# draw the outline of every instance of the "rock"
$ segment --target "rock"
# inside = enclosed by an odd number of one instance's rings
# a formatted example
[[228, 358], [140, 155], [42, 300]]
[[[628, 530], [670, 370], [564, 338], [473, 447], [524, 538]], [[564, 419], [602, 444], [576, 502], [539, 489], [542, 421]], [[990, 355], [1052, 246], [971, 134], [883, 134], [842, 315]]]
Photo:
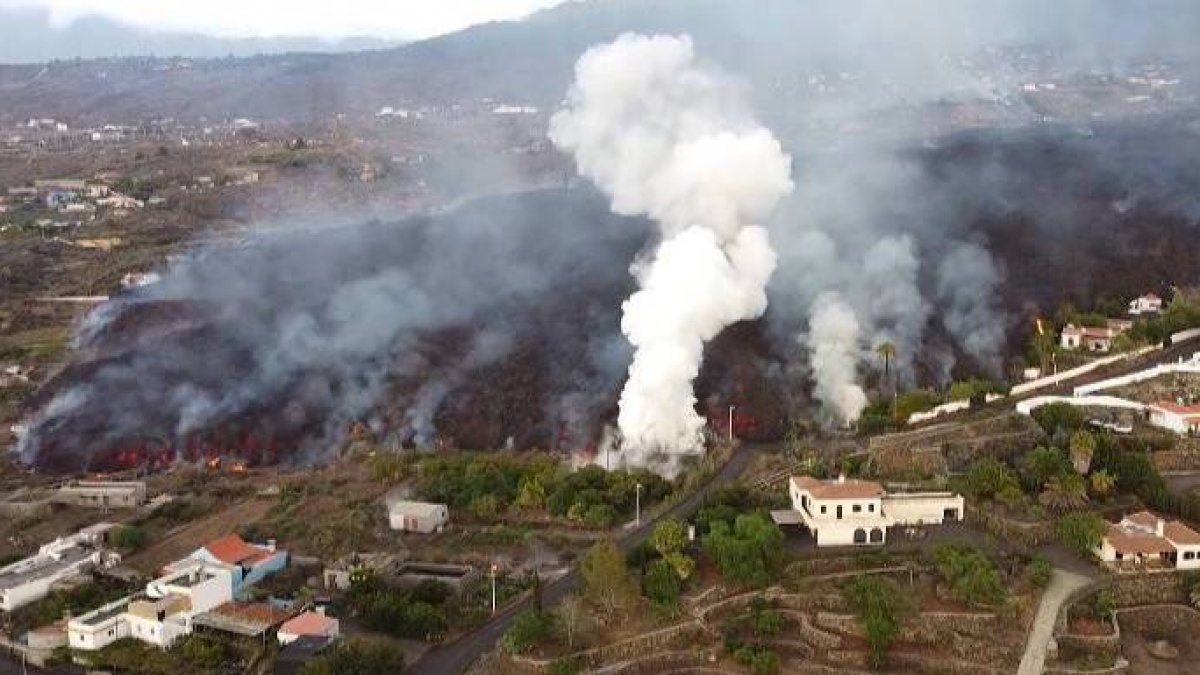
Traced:
[[1147, 644], [1147, 651], [1156, 658], [1163, 660], [1174, 660], [1178, 658], [1179, 654], [1179, 650], [1166, 640], [1158, 640]]

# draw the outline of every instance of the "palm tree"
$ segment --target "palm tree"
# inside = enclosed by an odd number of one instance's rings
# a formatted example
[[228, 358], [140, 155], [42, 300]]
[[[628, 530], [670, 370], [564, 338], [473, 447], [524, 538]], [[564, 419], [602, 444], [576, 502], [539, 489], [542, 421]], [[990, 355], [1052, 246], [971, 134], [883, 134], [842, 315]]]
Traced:
[[1116, 483], [1115, 478], [1105, 470], [1101, 469], [1091, 474], [1090, 478], [1091, 490], [1097, 497], [1103, 500], [1115, 489]]
[[883, 359], [885, 372], [885, 378], [890, 375], [890, 365], [897, 353], [897, 349], [894, 343], [890, 341], [885, 341], [876, 346], [875, 353]]
[[1066, 474], [1052, 479], [1046, 483], [1044, 489], [1038, 497], [1043, 506], [1058, 512], [1066, 512], [1083, 508], [1087, 502], [1086, 484], [1082, 477], [1077, 474]]

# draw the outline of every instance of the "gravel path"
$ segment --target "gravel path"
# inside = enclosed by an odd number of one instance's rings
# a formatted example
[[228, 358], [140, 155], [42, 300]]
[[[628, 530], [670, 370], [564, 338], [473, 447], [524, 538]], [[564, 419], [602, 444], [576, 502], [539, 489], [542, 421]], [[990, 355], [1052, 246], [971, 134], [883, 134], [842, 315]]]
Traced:
[[1088, 584], [1090, 580], [1084, 576], [1061, 569], [1055, 569], [1051, 582], [1042, 596], [1028, 639], [1025, 652], [1019, 666], [1018, 675], [1042, 675], [1048, 645], [1052, 637], [1057, 615], [1062, 605], [1072, 592]]

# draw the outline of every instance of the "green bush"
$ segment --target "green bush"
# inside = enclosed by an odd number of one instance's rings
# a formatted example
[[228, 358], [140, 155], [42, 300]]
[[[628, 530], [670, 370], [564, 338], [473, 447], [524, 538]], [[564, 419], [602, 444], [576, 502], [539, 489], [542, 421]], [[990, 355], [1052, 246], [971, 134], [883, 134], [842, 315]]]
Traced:
[[869, 662], [872, 668], [882, 668], [886, 663], [887, 652], [895, 638], [899, 635], [903, 619], [912, 609], [905, 593], [895, 582], [881, 576], [863, 576], [852, 581], [843, 588], [843, 594], [855, 613], [859, 623], [864, 630], [870, 651]]
[[501, 646], [510, 654], [522, 654], [528, 652], [534, 647], [552, 638], [556, 631], [556, 617], [551, 613], [538, 610], [529, 610], [517, 616], [513, 624], [501, 639]]
[[677, 609], [682, 587], [680, 579], [669, 562], [663, 559], [657, 559], [649, 564], [642, 582], [643, 594], [659, 609], [664, 611], [673, 612]]
[[1086, 421], [1082, 408], [1065, 403], [1052, 403], [1033, 410], [1032, 416], [1042, 428], [1046, 435], [1053, 436], [1061, 429], [1070, 433], [1083, 427]]
[[1063, 544], [1088, 558], [1094, 555], [1094, 549], [1100, 545], [1102, 537], [1107, 530], [1107, 522], [1095, 513], [1087, 512], [1079, 512], [1066, 515], [1060, 521], [1058, 527], [1058, 535]]
[[981, 497], [994, 497], [1015, 489], [1019, 494], [1020, 490], [1016, 475], [1009, 466], [994, 458], [989, 457], [976, 462], [972, 467], [965, 480], [964, 489], [970, 495]]
[[780, 568], [783, 554], [783, 534], [773, 522], [761, 514], [738, 515], [732, 525], [727, 521], [717, 521], [711, 524], [709, 534], [702, 539], [703, 548], [714, 560], [723, 578], [732, 583], [760, 587], [768, 584]]
[[757, 635], [764, 637], [773, 637], [779, 634], [784, 630], [785, 622], [783, 615], [779, 611], [767, 609], [763, 609], [754, 616], [754, 630]]
[[140, 527], [136, 526], [125, 526], [124, 525], [116, 528], [111, 531], [108, 536], [110, 544], [121, 551], [123, 553], [128, 554], [139, 550], [148, 542], [149, 536], [147, 531]]
[[1037, 557], [1031, 561], [1028, 567], [1028, 572], [1031, 583], [1038, 588], [1045, 588], [1050, 583], [1053, 573], [1053, 568], [1049, 561], [1041, 557]]
[[964, 602], [980, 605], [996, 605], [1003, 601], [1006, 595], [1005, 585], [994, 563], [978, 549], [966, 544], [947, 543], [936, 546], [931, 554], [939, 572], [949, 584], [953, 595]]
[[1112, 616], [1115, 612], [1117, 608], [1116, 600], [1112, 591], [1107, 589], [1103, 589], [1098, 591], [1094, 599], [1093, 608], [1095, 615], [1099, 618], [1106, 619]]
[[403, 650], [392, 642], [380, 639], [352, 638], [342, 642], [306, 663], [302, 671], [302, 675], [393, 675], [403, 670], [405, 661]]

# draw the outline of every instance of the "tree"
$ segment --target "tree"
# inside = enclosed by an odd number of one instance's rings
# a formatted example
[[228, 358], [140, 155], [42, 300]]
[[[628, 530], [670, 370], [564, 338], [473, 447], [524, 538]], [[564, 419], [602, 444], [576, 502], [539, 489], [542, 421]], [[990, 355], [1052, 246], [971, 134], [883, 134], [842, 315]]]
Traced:
[[543, 508], [547, 497], [545, 488], [539, 476], [530, 476], [523, 479], [519, 488], [516, 503], [519, 508], [526, 510], [535, 510]]
[[890, 341], [884, 341], [875, 347], [875, 353], [884, 361], [884, 370], [885, 378], [890, 377], [890, 367], [892, 362], [896, 356], [897, 352], [896, 345]]
[[999, 495], [1009, 488], [1019, 489], [1017, 478], [1012, 469], [1002, 462], [994, 458], [989, 457], [975, 463], [967, 475], [965, 489], [972, 495], [983, 497], [991, 497]]
[[650, 563], [643, 578], [643, 593], [658, 609], [668, 613], [674, 613], [677, 608], [682, 589], [680, 580], [673, 567], [664, 559], [659, 559]]
[[1031, 583], [1038, 588], [1045, 588], [1051, 580], [1053, 573], [1053, 568], [1049, 561], [1041, 557], [1037, 557], [1029, 563], [1028, 571]]
[[1059, 402], [1045, 405], [1034, 410], [1032, 415], [1048, 436], [1052, 436], [1060, 429], [1064, 429], [1069, 432], [1082, 428], [1085, 422], [1084, 412], [1078, 407], [1065, 403]]
[[565, 598], [558, 607], [558, 623], [564, 634], [568, 648], [574, 649], [576, 636], [583, 628], [587, 618], [587, 612], [581, 599], [576, 595], [572, 594]]
[[1072, 434], [1069, 445], [1071, 463], [1078, 474], [1086, 474], [1092, 461], [1096, 448], [1096, 442], [1094, 436], [1085, 429], [1079, 429]]
[[655, 528], [650, 540], [653, 547], [674, 570], [680, 580], [687, 580], [694, 571], [695, 565], [694, 560], [683, 552], [689, 543], [687, 526], [677, 520], [669, 519], [662, 522]]
[[1103, 536], [1107, 529], [1107, 522], [1095, 513], [1087, 512], [1076, 512], [1064, 516], [1058, 525], [1058, 534], [1063, 543], [1077, 552], [1086, 556], [1094, 555], [1094, 551], [1100, 544]]
[[1092, 493], [1098, 498], [1102, 500], [1111, 495], [1116, 486], [1116, 482], [1112, 475], [1107, 471], [1102, 469], [1092, 473], [1089, 480]]
[[886, 663], [886, 654], [893, 640], [899, 635], [904, 617], [912, 610], [904, 593], [892, 580], [878, 576], [858, 577], [843, 588], [843, 593], [854, 611], [860, 625], [864, 630], [870, 651], [870, 664], [872, 668], [882, 668]]
[[1082, 477], [1076, 474], [1070, 474], [1056, 477], [1047, 482], [1043, 491], [1039, 496], [1039, 501], [1047, 508], [1060, 513], [1080, 509], [1087, 505], [1087, 483]]
[[628, 608], [634, 604], [638, 596], [637, 584], [626, 566], [625, 558], [611, 539], [605, 539], [590, 548], [580, 565], [585, 597], [598, 605], [609, 615]]
[[501, 646], [510, 654], [522, 654], [527, 652], [535, 646], [549, 639], [554, 635], [556, 627], [554, 614], [538, 610], [529, 610], [517, 616], [510, 628], [501, 639]]
[[1021, 472], [1025, 483], [1031, 491], [1038, 491], [1051, 479], [1073, 472], [1073, 468], [1065, 454], [1057, 448], [1044, 446], [1038, 446], [1025, 455], [1021, 467]]
[[392, 642], [378, 639], [351, 638], [310, 660], [301, 671], [302, 675], [390, 675], [401, 672], [404, 667], [404, 652]]
[[937, 569], [949, 584], [953, 595], [964, 602], [980, 605], [995, 605], [1004, 600], [1006, 593], [1005, 586], [994, 563], [978, 549], [966, 544], [942, 544], [935, 547], [932, 554]]
[[764, 586], [770, 581], [782, 557], [784, 535], [775, 524], [761, 514], [738, 515], [732, 526], [726, 521], [712, 522], [710, 532], [703, 540], [704, 549], [714, 559], [723, 578], [729, 582], [755, 586]]

